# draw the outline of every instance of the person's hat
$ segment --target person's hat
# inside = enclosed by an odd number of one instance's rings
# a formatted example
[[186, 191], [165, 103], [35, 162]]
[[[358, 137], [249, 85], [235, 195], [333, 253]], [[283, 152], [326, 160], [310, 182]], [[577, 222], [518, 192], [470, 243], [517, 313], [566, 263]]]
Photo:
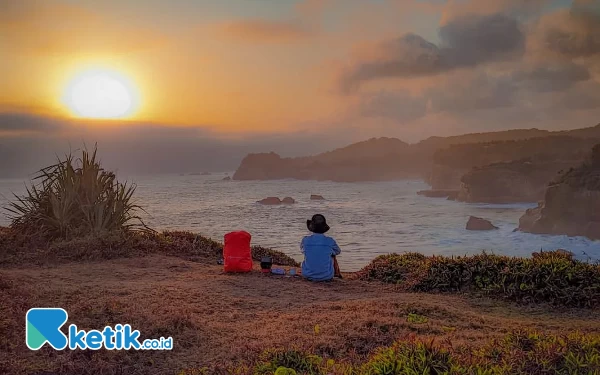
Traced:
[[307, 220], [307, 226], [308, 230], [315, 233], [322, 234], [326, 233], [330, 228], [327, 224], [324, 216], [320, 214], [314, 214], [311, 220]]

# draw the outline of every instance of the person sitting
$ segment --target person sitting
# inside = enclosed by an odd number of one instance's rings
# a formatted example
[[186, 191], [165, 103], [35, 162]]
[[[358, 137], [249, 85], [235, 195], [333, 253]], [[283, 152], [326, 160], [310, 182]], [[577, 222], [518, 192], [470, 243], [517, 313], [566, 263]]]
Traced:
[[335, 275], [335, 265], [336, 261], [335, 257], [341, 253], [341, 249], [333, 238], [324, 235], [330, 228], [327, 224], [324, 216], [320, 214], [315, 214], [311, 220], [307, 220], [307, 227], [313, 234], [304, 237], [301, 242], [301, 250], [304, 255], [304, 260], [302, 263], [302, 276], [311, 281], [329, 281], [333, 279]]

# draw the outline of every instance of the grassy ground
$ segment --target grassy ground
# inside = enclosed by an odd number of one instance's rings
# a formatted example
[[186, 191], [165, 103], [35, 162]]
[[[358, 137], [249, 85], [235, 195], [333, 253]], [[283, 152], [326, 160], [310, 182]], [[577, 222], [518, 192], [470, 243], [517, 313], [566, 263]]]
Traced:
[[[176, 374], [183, 370], [191, 374], [193, 369], [224, 364], [253, 362], [266, 348], [299, 347], [325, 357], [343, 358], [349, 362], [360, 362], [377, 347], [390, 345], [396, 340], [417, 337], [457, 346], [463, 344], [478, 346], [515, 329], [532, 329], [549, 333], [580, 332], [600, 334], [600, 312], [590, 309], [566, 309], [543, 305], [525, 306], [460, 295], [402, 293], [394, 286], [373, 282], [346, 279], [322, 284], [315, 284], [295, 278], [263, 275], [257, 270], [249, 274], [223, 274], [221, 266], [208, 262], [154, 254], [142, 257], [74, 262], [54, 265], [5, 265], [0, 271], [0, 374]], [[84, 329], [98, 329], [119, 323], [129, 323], [146, 338], [173, 336], [174, 351], [55, 351], [45, 347], [35, 353], [25, 347], [25, 312], [32, 307], [63, 307], [69, 312], [69, 321]]]

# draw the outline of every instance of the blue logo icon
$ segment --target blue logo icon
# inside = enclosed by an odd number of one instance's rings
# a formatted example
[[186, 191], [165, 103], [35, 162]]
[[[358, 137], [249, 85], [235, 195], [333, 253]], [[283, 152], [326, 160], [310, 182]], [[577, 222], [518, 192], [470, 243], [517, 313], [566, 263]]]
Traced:
[[59, 329], [68, 321], [68, 315], [65, 309], [59, 308], [31, 308], [26, 315], [26, 343], [28, 348], [32, 350], [38, 350], [47, 343], [56, 350], [62, 350], [66, 348], [68, 344], [68, 337]]

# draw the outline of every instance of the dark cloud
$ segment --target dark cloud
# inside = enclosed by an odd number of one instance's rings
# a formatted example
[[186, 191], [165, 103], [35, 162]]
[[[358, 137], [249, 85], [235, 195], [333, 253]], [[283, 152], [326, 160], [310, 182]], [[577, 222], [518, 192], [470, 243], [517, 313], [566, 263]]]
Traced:
[[591, 110], [600, 108], [600, 83], [591, 81], [578, 86], [568, 92], [563, 96], [559, 98], [557, 105], [562, 107], [567, 110]]
[[343, 74], [341, 84], [343, 91], [349, 91], [358, 86], [363, 82], [380, 78], [421, 76], [437, 74], [459, 68], [472, 67], [488, 62], [506, 60], [523, 53], [525, 42], [525, 36], [516, 20], [504, 14], [462, 17], [453, 20], [439, 29], [440, 45], [434, 44], [415, 34], [407, 34], [397, 39], [380, 44], [378, 50], [380, 57], [375, 59], [366, 59], [353, 66]]
[[524, 69], [516, 71], [512, 74], [512, 78], [519, 83], [525, 88], [535, 91], [541, 92], [562, 91], [566, 90], [576, 83], [589, 80], [591, 76], [588, 69], [584, 66], [569, 62], [569, 63], [548, 64], [540, 65], [528, 69]]
[[554, 25], [546, 30], [544, 38], [545, 44], [549, 50], [570, 58], [585, 57], [600, 55], [600, 11], [596, 11], [586, 8], [573, 8], [566, 19], [560, 24]]
[[518, 88], [510, 78], [506, 76], [492, 76], [482, 73], [471, 77], [465, 77], [461, 76], [450, 80], [445, 85], [437, 86], [429, 90], [426, 94], [430, 102], [432, 112], [441, 112], [460, 113], [472, 111], [502, 108], [510, 107], [515, 105]]
[[388, 118], [400, 122], [409, 122], [425, 116], [427, 109], [427, 103], [425, 98], [412, 96], [406, 92], [391, 93], [386, 91], [382, 91], [375, 94], [368, 94], [361, 96], [361, 100], [359, 108], [360, 115], [364, 117], [377, 117]]
[[473, 66], [490, 61], [500, 61], [523, 52], [525, 43], [525, 36], [517, 20], [504, 14], [495, 14], [484, 16], [466, 16], [455, 19], [439, 29], [439, 34], [443, 47], [442, 51], [447, 68]]
[[32, 115], [17, 113], [6, 113], [1, 115], [0, 116], [0, 135], [4, 132], [9, 132], [18, 134], [23, 133], [38, 132], [42, 133], [53, 132], [61, 129], [65, 126], [58, 120], [48, 118], [44, 118]]
[[0, 124], [5, 124], [0, 129], [19, 130], [29, 129], [29, 132], [15, 136], [4, 136], [0, 130], [0, 178], [26, 176], [55, 161], [56, 155], [63, 155], [70, 150], [81, 148], [85, 144], [90, 147], [97, 143], [101, 159], [105, 167], [127, 175], [163, 173], [183, 173], [209, 171], [230, 171], [236, 169], [242, 159], [247, 153], [275, 151], [284, 156], [298, 156], [322, 152], [331, 148], [332, 137], [326, 139], [319, 134], [288, 134], [252, 135], [236, 139], [227, 139], [197, 127], [179, 127], [156, 124], [125, 123], [120, 125], [112, 124], [73, 122], [35, 116], [12, 114], [0, 114]]

